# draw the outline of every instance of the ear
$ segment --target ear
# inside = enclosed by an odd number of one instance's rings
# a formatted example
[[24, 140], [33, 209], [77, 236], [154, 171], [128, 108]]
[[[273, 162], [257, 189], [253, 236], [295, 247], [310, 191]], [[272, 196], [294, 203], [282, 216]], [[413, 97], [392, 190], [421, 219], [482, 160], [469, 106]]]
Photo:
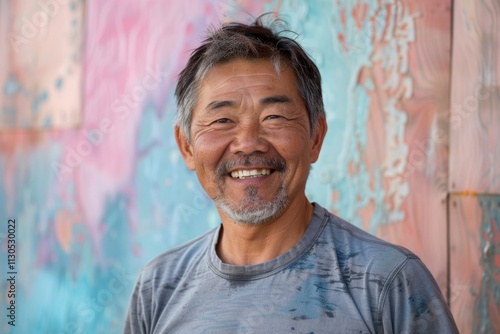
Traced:
[[325, 138], [328, 126], [325, 117], [321, 116], [317, 121], [316, 131], [314, 136], [311, 140], [312, 149], [311, 152], [311, 163], [315, 163], [318, 159], [322, 146], [324, 138]]
[[192, 148], [192, 147], [188, 141], [186, 135], [181, 129], [178, 125], [175, 125], [175, 136], [177, 144], [186, 165], [188, 169], [193, 170], [195, 170], [194, 155]]

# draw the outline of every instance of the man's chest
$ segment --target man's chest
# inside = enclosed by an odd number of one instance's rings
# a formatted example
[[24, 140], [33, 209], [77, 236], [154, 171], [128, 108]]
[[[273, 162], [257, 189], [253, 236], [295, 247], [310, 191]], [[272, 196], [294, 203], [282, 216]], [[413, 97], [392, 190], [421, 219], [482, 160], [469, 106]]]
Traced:
[[159, 300], [153, 311], [152, 327], [155, 333], [368, 333], [373, 332], [373, 326], [369, 324], [371, 319], [369, 310], [359, 310], [365, 306], [356, 304], [341, 282], [332, 281], [310, 275], [306, 278], [288, 279], [279, 275], [255, 281], [235, 282], [219, 279], [192, 280], [180, 284], [166, 301]]

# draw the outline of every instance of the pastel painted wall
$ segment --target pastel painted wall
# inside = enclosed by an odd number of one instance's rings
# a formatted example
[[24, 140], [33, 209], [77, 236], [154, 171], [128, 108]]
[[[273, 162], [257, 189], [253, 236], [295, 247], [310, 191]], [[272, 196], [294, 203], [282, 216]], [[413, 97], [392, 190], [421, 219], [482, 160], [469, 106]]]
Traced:
[[[21, 0], [0, 3], [0, 36], [20, 36], [18, 45], [7, 38], [0, 42], [0, 274], [7, 276], [8, 219], [16, 219], [16, 327], [9, 326], [2, 310], [0, 333], [119, 333], [134, 281], [141, 267], [159, 253], [192, 238], [219, 224], [217, 213], [197, 182], [196, 176], [185, 168], [174, 141], [172, 123], [176, 110], [173, 93], [178, 72], [182, 69], [191, 50], [199, 44], [208, 26], [231, 20], [245, 20], [271, 10], [286, 20], [322, 71], [329, 130], [319, 162], [314, 166], [307, 189], [308, 197], [370, 232], [411, 249], [428, 265], [450, 302], [463, 333], [492, 333], [500, 320], [498, 289], [499, 220], [498, 193], [500, 151], [496, 149], [500, 123], [498, 83], [498, 29], [492, 28], [499, 11], [498, 1], [480, 5], [464, 0], [453, 2], [454, 22], [451, 0], [396, 1], [392, 0], [327, 1], [271, 0], [121, 0], [45, 0], [37, 4]], [[1, 309], [10, 302], [8, 281], [0, 280]], [[26, 22], [41, 26], [34, 36], [26, 38]], [[467, 79], [472, 75], [488, 87], [489, 96]], [[469, 38], [452, 46], [452, 28], [455, 35], [466, 34]], [[34, 14], [43, 12], [51, 18], [42, 26]], [[461, 115], [455, 106], [475, 104]]]
[[450, 277], [451, 292], [450, 301], [452, 311], [459, 320], [461, 333], [500, 333], [500, 148], [498, 144], [500, 140], [500, 2], [495, 0], [487, 0], [480, 2], [459, 0], [454, 2], [454, 15], [453, 34], [461, 37], [454, 39], [451, 94], [451, 103], [449, 123], [450, 133], [449, 179]]
[[66, 128], [76, 127], [81, 120], [83, 55], [82, 50], [84, 34], [83, 26], [85, 8], [82, 1], [54, 1], [1, 1], [0, 6], [0, 34], [2, 38], [2, 48], [0, 48], [0, 80], [3, 84], [0, 100], [0, 129], [17, 128], [27, 129]]

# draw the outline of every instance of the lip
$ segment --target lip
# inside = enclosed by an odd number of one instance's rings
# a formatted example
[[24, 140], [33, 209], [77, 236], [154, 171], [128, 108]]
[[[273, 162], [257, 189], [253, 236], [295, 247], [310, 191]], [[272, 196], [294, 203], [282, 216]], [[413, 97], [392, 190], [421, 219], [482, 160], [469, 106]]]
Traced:
[[228, 170], [228, 174], [230, 174], [235, 171], [242, 170], [253, 170], [258, 169], [256, 170], [263, 169], [268, 169], [272, 172], [271, 173], [275, 171], [275, 169], [271, 167], [267, 166], [263, 166], [257, 165], [255, 166], [237, 166]]
[[[253, 178], [258, 178], [270, 175], [275, 171], [275, 169], [266, 167], [251, 167], [245, 166], [245, 168], [235, 168], [231, 170], [228, 172], [228, 176], [234, 179], [240, 179], [238, 180]], [[254, 172], [255, 176], [245, 175], [245, 172]], [[233, 176], [232, 174], [235, 173], [236, 171], [237, 176]], [[238, 177], [238, 173], [239, 175], [241, 177]]]
[[[226, 175], [227, 179], [229, 179], [231, 183], [238, 184], [246, 186], [252, 185], [256, 186], [268, 181], [273, 175], [276, 170], [272, 168], [267, 167], [255, 166], [242, 166], [240, 167], [236, 167], [231, 169]], [[266, 175], [259, 175], [261, 176], [243, 178], [233, 177], [231, 175], [232, 172], [242, 170], [261, 170], [266, 169], [270, 170], [270, 173]]]
[[[216, 168], [216, 175], [220, 178], [228, 178], [232, 180], [237, 181], [265, 179], [277, 172], [286, 171], [286, 162], [280, 157], [266, 157], [254, 155], [253, 156], [235, 157], [227, 161], [221, 162]], [[261, 170], [263, 169], [269, 170], [270, 174], [252, 178], [244, 178], [232, 177], [231, 174], [237, 171], [244, 171]]]
[[271, 173], [271, 174], [254, 177], [239, 179], [241, 178], [234, 178], [230, 175], [228, 173], [227, 178], [229, 182], [235, 185], [240, 185], [244, 187], [249, 186], [263, 186], [269, 182], [270, 178], [272, 178], [274, 173]]

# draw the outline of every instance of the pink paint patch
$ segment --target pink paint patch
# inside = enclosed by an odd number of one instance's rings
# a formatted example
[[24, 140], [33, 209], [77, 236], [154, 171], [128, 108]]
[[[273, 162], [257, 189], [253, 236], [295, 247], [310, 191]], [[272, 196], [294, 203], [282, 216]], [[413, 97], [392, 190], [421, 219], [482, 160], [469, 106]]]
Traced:
[[338, 39], [341, 45], [344, 52], [347, 52], [348, 50], [347, 46], [345, 42], [345, 35], [343, 33], [339, 33], [337, 36]]
[[77, 234], [76, 239], [79, 244], [83, 244], [85, 240], [84, 234], [80, 232], [80, 233]]
[[138, 257], [142, 256], [142, 248], [136, 245], [136, 246], [133, 247], [133, 254]]
[[364, 19], [365, 21], [367, 10], [367, 4], [365, 3], [357, 3], [359, 4], [352, 8], [352, 17], [354, 18], [356, 26], [358, 30], [362, 30], [363, 24]]
[[186, 27], [185, 32], [186, 30], [186, 36], [192, 36], [194, 31], [194, 28], [192, 24], [188, 24]]
[[74, 217], [70, 212], [66, 210], [62, 210], [57, 213], [55, 220], [55, 224], [56, 236], [59, 243], [64, 252], [69, 253], [71, 248], [72, 236], [72, 228], [74, 223], [73, 221]]

